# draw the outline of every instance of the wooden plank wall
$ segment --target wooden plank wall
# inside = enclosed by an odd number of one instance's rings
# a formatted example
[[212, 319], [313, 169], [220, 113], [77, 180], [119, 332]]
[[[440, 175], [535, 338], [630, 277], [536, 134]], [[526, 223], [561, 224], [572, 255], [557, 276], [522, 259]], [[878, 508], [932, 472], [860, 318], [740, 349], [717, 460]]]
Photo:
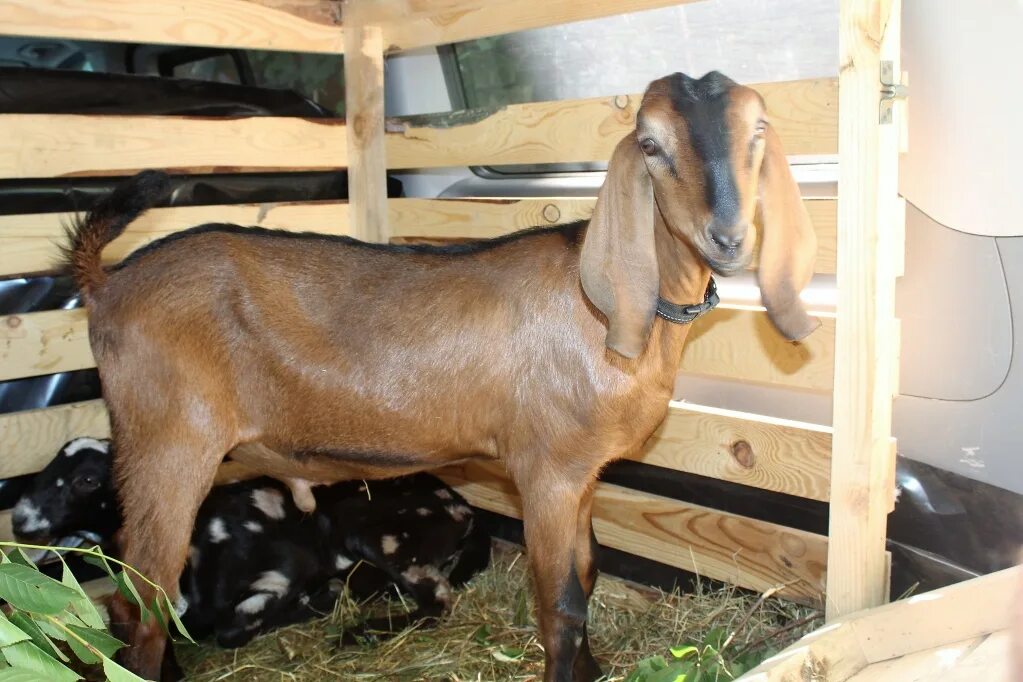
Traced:
[[[213, 119], [151, 116], [0, 115], [0, 178], [121, 175], [152, 166], [192, 173], [258, 170], [291, 171], [359, 166], [350, 176], [351, 201], [169, 208], [152, 211], [103, 253], [108, 264], [155, 239], [210, 220], [383, 240], [452, 239], [495, 236], [528, 226], [561, 224], [589, 217], [593, 199], [384, 199], [383, 170], [495, 164], [606, 161], [617, 141], [633, 127], [640, 97], [634, 93], [605, 98], [543, 102], [390, 121], [383, 131], [382, 55], [386, 52], [673, 4], [679, 0], [548, 0], [542, 3], [509, 0], [377, 0], [341, 30], [335, 3], [318, 0], [183, 0], [170, 6], [139, 4], [112, 12], [113, 0], [64, 0], [41, 7], [23, 0], [0, 5], [0, 31], [12, 34], [338, 53], [349, 47], [346, 74], [352, 129], [337, 121], [284, 118]], [[823, 590], [825, 557], [839, 552], [826, 538], [606, 484], [598, 492], [595, 510], [598, 536], [604, 544], [758, 590], [785, 582], [788, 595], [811, 601]], [[673, 404], [667, 420], [636, 461], [845, 506], [862, 479], [863, 470], [832, 461], [832, 429], [685, 404]], [[680, 369], [710, 376], [821, 391], [835, 388], [836, 334], [849, 341], [848, 328], [825, 316], [823, 328], [803, 344], [788, 344], [771, 328], [762, 310], [721, 307], [693, 331]], [[93, 367], [82, 310], [0, 316], [0, 381]], [[790, 154], [830, 154], [847, 149], [858, 133], [839, 118], [839, 79], [756, 84]], [[0, 478], [38, 472], [70, 436], [108, 434], [106, 410], [100, 400], [0, 416]], [[0, 217], [0, 277], [53, 271], [66, 213]], [[869, 230], [839, 238], [840, 205], [833, 200], [810, 200], [806, 202], [819, 238], [818, 273], [827, 274], [870, 271]], [[502, 472], [483, 464], [449, 470], [444, 475], [476, 505], [514, 517], [518, 501]], [[870, 207], [858, 198], [859, 208], [843, 207], [844, 230]], [[862, 355], [853, 354], [858, 380], [881, 371], [880, 363], [859, 365]], [[867, 97], [867, 79], [862, 77], [850, 99]], [[871, 156], [858, 159], [857, 171], [870, 176]], [[889, 443], [883, 420], [871, 432]], [[846, 423], [844, 457], [854, 457]], [[870, 0], [842, 0], [860, 10]], [[852, 374], [848, 369], [839, 378], [847, 388]], [[842, 249], [860, 254], [843, 262]], [[888, 314], [878, 307], [871, 320]], [[874, 395], [879, 410], [885, 395]]]

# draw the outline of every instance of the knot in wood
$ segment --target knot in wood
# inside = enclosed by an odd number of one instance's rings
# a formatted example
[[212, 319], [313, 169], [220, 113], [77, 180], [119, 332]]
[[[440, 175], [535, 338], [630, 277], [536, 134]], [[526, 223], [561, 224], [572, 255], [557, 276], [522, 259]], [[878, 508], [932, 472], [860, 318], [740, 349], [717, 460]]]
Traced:
[[730, 449], [732, 455], [740, 466], [747, 469], [753, 468], [755, 464], [755, 455], [753, 449], [747, 441], [743, 440], [738, 440], [733, 443]]
[[623, 110], [627, 108], [629, 104], [629, 95], [617, 95], [613, 97], [612, 103], [614, 107], [618, 109]]
[[13, 329], [18, 327], [21, 325], [22, 321], [20, 317], [16, 315], [13, 315], [6, 318], [6, 324], [8, 327]]
[[548, 204], [544, 206], [542, 213], [544, 219], [551, 224], [556, 223], [561, 217], [560, 209], [555, 204]]

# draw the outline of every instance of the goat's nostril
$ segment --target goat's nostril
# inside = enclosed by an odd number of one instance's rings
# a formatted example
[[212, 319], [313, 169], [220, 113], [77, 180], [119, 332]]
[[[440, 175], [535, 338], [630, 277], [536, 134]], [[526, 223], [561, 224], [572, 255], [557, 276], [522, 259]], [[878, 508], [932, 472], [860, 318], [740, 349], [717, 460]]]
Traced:
[[711, 239], [716, 245], [725, 250], [735, 250], [740, 247], [744, 239], [744, 235], [731, 235], [715, 232], [711, 232]]

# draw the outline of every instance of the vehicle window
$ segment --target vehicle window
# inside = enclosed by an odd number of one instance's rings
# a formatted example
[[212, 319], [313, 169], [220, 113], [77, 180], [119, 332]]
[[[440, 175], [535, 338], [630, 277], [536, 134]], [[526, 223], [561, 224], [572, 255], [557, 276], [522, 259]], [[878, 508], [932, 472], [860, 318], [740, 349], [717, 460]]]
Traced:
[[[455, 98], [467, 107], [490, 107], [515, 103], [640, 93], [649, 81], [678, 70], [696, 76], [711, 70], [719, 70], [738, 81], [751, 83], [835, 76], [838, 68], [838, 0], [713, 0], [469, 41], [453, 45], [449, 84]], [[491, 171], [516, 173], [550, 171], [550, 167], [506, 166]], [[559, 170], [592, 170], [593, 164], [568, 166], [561, 163]]]

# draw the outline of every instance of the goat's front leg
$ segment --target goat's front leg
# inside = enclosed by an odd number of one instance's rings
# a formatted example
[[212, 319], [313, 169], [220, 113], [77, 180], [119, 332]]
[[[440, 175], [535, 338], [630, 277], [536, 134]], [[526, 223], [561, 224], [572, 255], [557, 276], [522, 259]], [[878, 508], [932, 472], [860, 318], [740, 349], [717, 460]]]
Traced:
[[[593, 592], [598, 574], [597, 558], [598, 545], [592, 526], [592, 507], [595, 481], [586, 490], [581, 501], [577, 518], [575, 553], [576, 569], [587, 603]], [[575, 680], [589, 680], [601, 677], [602, 672], [590, 649], [586, 624], [584, 623], [582, 641], [574, 663]]]
[[578, 517], [593, 481], [571, 481], [553, 476], [531, 476], [516, 481], [522, 495], [525, 538], [534, 580], [541, 637], [545, 651], [545, 682], [591, 682], [599, 677], [599, 670], [585, 645], [586, 663], [576, 666], [576, 660], [586, 641], [587, 592], [580, 577], [577, 560], [580, 555], [577, 540]]

